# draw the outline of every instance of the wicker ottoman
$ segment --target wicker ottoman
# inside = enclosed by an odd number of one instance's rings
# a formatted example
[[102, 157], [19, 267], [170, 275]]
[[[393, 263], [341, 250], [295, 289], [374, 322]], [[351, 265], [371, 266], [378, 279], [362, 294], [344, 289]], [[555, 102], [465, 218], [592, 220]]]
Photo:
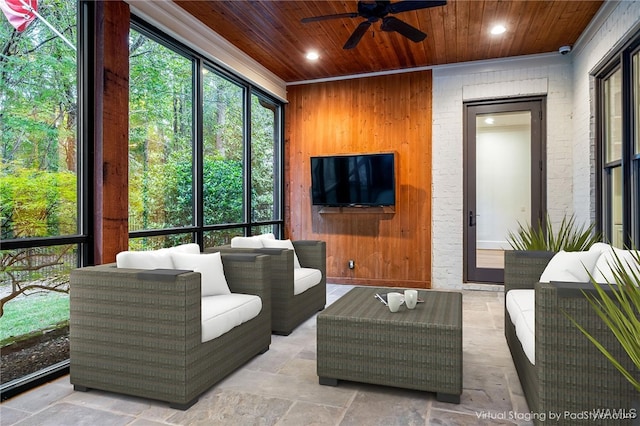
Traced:
[[404, 304], [397, 313], [391, 313], [388, 308], [375, 298], [375, 294], [395, 291], [388, 288], [367, 288], [357, 287], [335, 302], [317, 316], [317, 372], [320, 384], [336, 386], [339, 379], [434, 392], [439, 401], [459, 403], [462, 390], [462, 294], [458, 292], [419, 291], [419, 297], [425, 301], [418, 304], [414, 310], [408, 310]]

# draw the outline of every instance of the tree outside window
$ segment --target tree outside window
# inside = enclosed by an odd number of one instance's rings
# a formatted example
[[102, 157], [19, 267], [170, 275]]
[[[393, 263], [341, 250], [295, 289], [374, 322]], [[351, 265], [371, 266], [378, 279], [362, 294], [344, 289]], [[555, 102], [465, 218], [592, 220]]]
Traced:
[[[77, 125], [78, 119], [77, 52], [57, 35], [39, 17], [19, 32], [0, 13], [0, 218], [2, 247], [0, 255], [0, 344], [2, 355], [2, 385], [68, 358], [68, 324], [69, 314], [68, 279], [70, 270], [78, 266], [78, 243], [68, 243], [70, 237], [78, 237], [78, 161]], [[40, 1], [38, 13], [65, 37], [75, 43], [77, 28], [77, 3], [65, 0]], [[58, 337], [57, 343], [41, 346], [45, 335]]]

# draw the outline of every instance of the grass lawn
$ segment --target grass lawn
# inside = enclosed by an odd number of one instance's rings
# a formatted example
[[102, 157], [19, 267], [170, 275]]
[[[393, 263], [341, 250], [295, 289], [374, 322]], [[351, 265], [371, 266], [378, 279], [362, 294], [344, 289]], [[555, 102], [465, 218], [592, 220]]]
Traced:
[[4, 307], [4, 314], [0, 319], [0, 347], [14, 340], [14, 338], [36, 331], [46, 329], [62, 321], [68, 321], [69, 317], [69, 295], [65, 293], [48, 292], [41, 294], [37, 294], [26, 296], [21, 296], [7, 303]]

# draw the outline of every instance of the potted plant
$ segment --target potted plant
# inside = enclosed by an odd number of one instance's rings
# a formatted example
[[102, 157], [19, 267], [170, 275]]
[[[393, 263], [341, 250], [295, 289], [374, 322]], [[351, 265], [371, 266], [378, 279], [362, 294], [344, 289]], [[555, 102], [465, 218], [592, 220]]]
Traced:
[[595, 243], [601, 240], [601, 235], [593, 231], [596, 224], [577, 226], [573, 214], [570, 218], [564, 217], [557, 232], [553, 227], [551, 220], [547, 217], [544, 225], [540, 223], [536, 228], [528, 224], [523, 226], [520, 222], [517, 232], [509, 231], [507, 240], [513, 249], [505, 251], [505, 289], [520, 288], [530, 288], [532, 284], [536, 282], [555, 253], [562, 251], [582, 251], [587, 250]]

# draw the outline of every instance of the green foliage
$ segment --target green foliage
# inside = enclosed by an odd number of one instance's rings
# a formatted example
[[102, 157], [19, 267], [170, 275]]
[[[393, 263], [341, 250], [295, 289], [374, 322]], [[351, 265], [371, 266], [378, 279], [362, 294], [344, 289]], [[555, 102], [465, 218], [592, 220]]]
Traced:
[[230, 160], [216, 159], [209, 157], [205, 159], [203, 167], [203, 184], [204, 216], [206, 224], [215, 224], [238, 223], [243, 221], [243, 177], [242, 162], [235, 160]]
[[[614, 282], [603, 285], [596, 283], [592, 276], [591, 280], [596, 290], [596, 295], [583, 292], [585, 296], [597, 314], [611, 331], [635, 366], [640, 369], [640, 320], [640, 273], [640, 252], [636, 251], [633, 257], [635, 267], [619, 257], [614, 250], [614, 265], [610, 265], [613, 273]], [[640, 392], [640, 380], [628, 371], [604, 346], [573, 318], [568, 317], [580, 330], [598, 349], [624, 376], [636, 389]]]
[[252, 169], [252, 192], [251, 207], [252, 221], [272, 220], [274, 213], [273, 209], [276, 202], [274, 198], [274, 186], [277, 181], [273, 178], [278, 176], [274, 154], [278, 151], [275, 145], [276, 118], [273, 104], [253, 94], [251, 107], [252, 117], [251, 125], [252, 157], [251, 165]]
[[[76, 234], [76, 130], [77, 118], [76, 53], [55, 35], [38, 18], [20, 34], [4, 19], [0, 19], [0, 212], [2, 224], [2, 238], [44, 237]], [[63, 0], [51, 0], [40, 4], [40, 13], [69, 38], [75, 41], [76, 21], [76, 3]]]
[[77, 233], [76, 211], [77, 199], [75, 174], [67, 171], [59, 172], [54, 172], [16, 166], [0, 165], [0, 218], [2, 225], [2, 238], [43, 237], [59, 235], [69, 235]]
[[129, 158], [129, 230], [163, 229], [193, 225], [193, 207], [183, 210], [180, 215], [170, 215], [167, 211], [184, 205], [184, 200], [174, 199], [176, 182], [188, 179], [187, 184], [191, 184], [192, 169], [184, 170], [174, 166], [179, 163], [191, 162], [193, 109], [192, 100], [193, 62], [159, 43], [132, 29], [130, 41]]
[[[208, 157], [203, 162], [203, 216], [206, 224], [221, 224], [242, 222], [243, 217], [243, 182], [242, 163], [239, 161]], [[193, 209], [191, 166], [191, 162], [180, 162], [167, 165], [167, 177], [168, 181], [166, 197], [167, 201], [167, 221], [171, 223], [183, 222]]]
[[545, 251], [550, 251], [557, 252], [562, 250], [567, 251], [582, 251], [587, 250], [595, 243], [601, 241], [601, 235], [594, 232], [595, 223], [585, 227], [585, 225], [578, 227], [575, 223], [575, 218], [572, 214], [570, 218], [564, 217], [557, 232], [554, 230], [550, 219], [548, 216], [545, 225], [539, 224], [536, 228], [528, 224], [525, 226], [519, 223], [519, 229], [515, 232], [509, 231], [507, 239], [510, 245], [514, 250]]
[[18, 337], [39, 330], [48, 329], [61, 322], [69, 319], [69, 295], [60, 293], [48, 293], [23, 297], [14, 300], [6, 306], [5, 313], [0, 319], [0, 347], [12, 342]]
[[[248, 138], [251, 144], [251, 212], [253, 220], [272, 220], [274, 213], [274, 158], [276, 151], [276, 106], [256, 94], [251, 95], [250, 117], [245, 112], [246, 89], [231, 79], [206, 67], [202, 73], [202, 182], [194, 182], [194, 152], [191, 97], [194, 65], [191, 60], [133, 29], [130, 40], [130, 130], [129, 169], [129, 230], [163, 229], [190, 226], [195, 223], [195, 195], [201, 188], [203, 199], [203, 223], [207, 225], [241, 223], [245, 222], [245, 182], [243, 172], [245, 142]], [[151, 241], [139, 242], [146, 247], [181, 240], [183, 235], [175, 235], [162, 242]], [[245, 135], [246, 119], [250, 119], [251, 136]]]

